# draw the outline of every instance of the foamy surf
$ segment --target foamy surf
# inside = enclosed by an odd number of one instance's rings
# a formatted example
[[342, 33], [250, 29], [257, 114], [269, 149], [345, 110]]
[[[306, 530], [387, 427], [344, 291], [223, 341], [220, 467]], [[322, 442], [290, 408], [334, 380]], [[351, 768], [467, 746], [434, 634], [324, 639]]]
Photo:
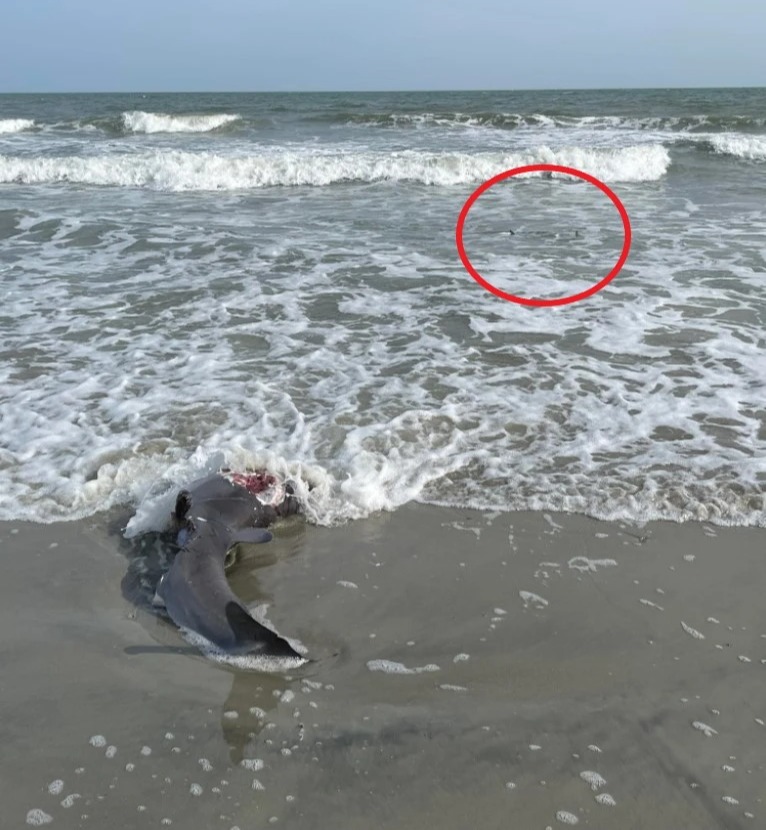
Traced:
[[750, 136], [725, 133], [725, 134], [709, 136], [706, 140], [715, 152], [722, 155], [727, 155], [743, 159], [759, 161], [766, 160], [766, 138], [759, 136]]
[[220, 129], [241, 119], [241, 115], [222, 113], [216, 114], [184, 115], [146, 112], [142, 111], [131, 111], [122, 113], [122, 126], [125, 131], [131, 133], [203, 133]]
[[0, 134], [7, 134], [19, 132], [31, 129], [35, 126], [34, 120], [30, 119], [17, 118], [15, 119], [0, 119]]
[[397, 128], [489, 128], [510, 130], [543, 129], [567, 130], [596, 129], [607, 131], [661, 131], [671, 133], [692, 133], [701, 131], [762, 128], [766, 123], [766, 118], [734, 115], [722, 117], [711, 116], [703, 113], [672, 116], [654, 116], [596, 115], [570, 116], [550, 113], [492, 112], [426, 112], [361, 113], [347, 113], [337, 117], [340, 122], [353, 126]]
[[[670, 520], [756, 525], [766, 522], [762, 425], [764, 184], [754, 174], [764, 142], [761, 98], [748, 91], [652, 92], [311, 96], [62, 96], [54, 102], [22, 97], [4, 115], [35, 122], [33, 129], [3, 136], [1, 241], [6, 357], [0, 365], [0, 517], [36, 521], [76, 520], [114, 507], [136, 513], [130, 532], [162, 527], [179, 488], [221, 466], [267, 468], [298, 481], [307, 521], [334, 525], [414, 501], [470, 509], [568, 511], [627, 521]], [[610, 182], [630, 213], [636, 238], [626, 267], [602, 293], [566, 308], [530, 311], [493, 299], [469, 278], [455, 254], [454, 225], [461, 205], [480, 182], [510, 167], [535, 161], [575, 167]], [[539, 297], [562, 296], [604, 277], [619, 252], [623, 231], [612, 205], [585, 182], [528, 178], [489, 192], [472, 213], [466, 246], [476, 268], [507, 292]], [[215, 126], [216, 121], [184, 122], [187, 117], [240, 114], [235, 126], [186, 134], [172, 130]], [[390, 129], [378, 117], [393, 114], [405, 129]]]
[[226, 156], [207, 152], [157, 151], [128, 154], [112, 154], [89, 157], [32, 157], [0, 156], [0, 183], [47, 184], [72, 183], [100, 186], [142, 188], [166, 191], [232, 190], [303, 186], [320, 187], [344, 183], [409, 182], [432, 186], [454, 186], [478, 183], [505, 169], [535, 163], [547, 163], [575, 167], [608, 182], [631, 182], [654, 181], [664, 177], [670, 164], [670, 157], [664, 145], [649, 144], [620, 148], [552, 148], [544, 146], [529, 151], [506, 153], [481, 153], [408, 151], [394, 152], [349, 152], [277, 149], [256, 155]]

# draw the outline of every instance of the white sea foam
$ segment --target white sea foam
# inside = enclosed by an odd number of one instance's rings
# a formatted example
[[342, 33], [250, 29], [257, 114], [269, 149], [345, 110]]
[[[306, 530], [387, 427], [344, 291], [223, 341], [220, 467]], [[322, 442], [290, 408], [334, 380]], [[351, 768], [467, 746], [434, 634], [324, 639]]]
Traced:
[[596, 802], [603, 806], [616, 806], [616, 800], [608, 793], [601, 793], [595, 796]]
[[435, 672], [440, 670], [438, 665], [432, 664], [428, 664], [424, 666], [410, 668], [399, 662], [381, 659], [367, 661], [367, 666], [370, 671], [392, 674], [418, 674], [426, 672]]
[[707, 737], [712, 737], [718, 734], [717, 730], [701, 721], [695, 721], [691, 724], [695, 729], [703, 733]]
[[681, 626], [684, 631], [690, 636], [696, 639], [705, 639], [705, 635], [700, 632], [687, 624], [681, 620]]
[[14, 133], [32, 129], [35, 125], [34, 120], [17, 118], [15, 119], [0, 119], [0, 134]]
[[664, 177], [670, 163], [668, 151], [660, 143], [622, 148], [550, 148], [543, 145], [533, 150], [511, 153], [481, 153], [406, 151], [385, 153], [315, 151], [310, 149], [265, 151], [257, 155], [227, 156], [206, 152], [195, 153], [173, 150], [80, 157], [27, 157], [0, 155], [0, 182], [28, 184], [71, 183], [102, 186], [144, 188], [166, 191], [234, 190], [282, 186], [326, 186], [340, 183], [411, 182], [437, 186], [454, 186], [481, 182], [502, 170], [526, 164], [545, 163], [574, 167], [609, 182], [653, 181]]
[[577, 556], [572, 558], [568, 562], [568, 567], [582, 572], [595, 572], [600, 568], [615, 566], [618, 564], [616, 560], [610, 558], [606, 559], [593, 559], [583, 556]]
[[[233, 666], [239, 669], [262, 672], [275, 672], [284, 673], [305, 664], [307, 659], [301, 658], [264, 656], [255, 654], [249, 655], [241, 655], [231, 654], [219, 648], [198, 633], [185, 629], [181, 629], [184, 638], [191, 644], [197, 647], [207, 657], [215, 662]], [[297, 644], [294, 640], [288, 640], [294, 648]], [[238, 717], [238, 713], [234, 713], [234, 718]]]
[[39, 808], [35, 808], [28, 811], [26, 818], [26, 823], [32, 826], [41, 826], [49, 823], [53, 821], [53, 817]]
[[593, 791], [597, 791], [601, 788], [606, 785], [606, 781], [598, 772], [588, 770], [580, 773], [580, 778], [588, 784]]
[[709, 136], [707, 140], [715, 152], [750, 160], [762, 161], [766, 160], [766, 137], [725, 133]]
[[131, 111], [122, 113], [123, 128], [128, 132], [139, 133], [196, 133], [213, 131], [237, 121], [241, 118], [238, 114], [193, 114], [187, 115], [156, 113], [141, 111]]
[[548, 601], [539, 595], [530, 591], [522, 590], [519, 591], [519, 595], [523, 602], [525, 608], [531, 605], [531, 606], [539, 609], [548, 606]]
[[[582, 120], [574, 136], [541, 123], [485, 139], [456, 131], [364, 132], [335, 126], [318, 142], [281, 138], [271, 146], [234, 134], [224, 139], [188, 136], [163, 135], [91, 137], [36, 130], [22, 139], [26, 155], [0, 157], [2, 176], [62, 186], [23, 189], [25, 207], [6, 211], [2, 249], [5, 358], [0, 364], [0, 519], [71, 520], [118, 506], [136, 510], [127, 535], [165, 527], [178, 488], [220, 467], [267, 467], [296, 480], [308, 521], [331, 525], [416, 501], [475, 509], [567, 511], [639, 522], [654, 519], [757, 525], [766, 523], [766, 443], [762, 433], [764, 214], [761, 201], [734, 190], [714, 209], [685, 188], [688, 167], [680, 167], [671, 192], [650, 183], [667, 171], [670, 157], [688, 156], [708, 138], [698, 133], [682, 143], [601, 125], [597, 142]], [[640, 233], [624, 271], [601, 295], [561, 309], [521, 309], [490, 297], [465, 274], [454, 251], [454, 218], [475, 181], [525, 161], [554, 161], [612, 175]], [[546, 296], [606, 273], [622, 241], [617, 214], [596, 190], [582, 183], [529, 178], [477, 205], [469, 252], [510, 290]], [[696, 161], [740, 175], [746, 181], [753, 171], [708, 151]], [[318, 185], [253, 192], [267, 183]], [[103, 189], [78, 186], [92, 180], [114, 185]]]
[[673, 116], [643, 116], [605, 115], [573, 116], [538, 113], [488, 112], [484, 113], [448, 112], [423, 112], [415, 113], [396, 112], [384, 113], [370, 113], [348, 116], [346, 124], [373, 127], [393, 127], [486, 128], [522, 130], [581, 130], [585, 128], [607, 131], [633, 131], [685, 133], [722, 128], [732, 129], [764, 126], [766, 119], [742, 115], [716, 118], [704, 113]]

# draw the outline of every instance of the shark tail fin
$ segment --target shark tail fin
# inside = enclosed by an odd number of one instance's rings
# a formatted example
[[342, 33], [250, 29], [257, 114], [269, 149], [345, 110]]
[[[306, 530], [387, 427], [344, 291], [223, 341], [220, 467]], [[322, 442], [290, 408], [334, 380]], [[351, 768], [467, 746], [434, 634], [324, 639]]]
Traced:
[[244, 607], [235, 602], [231, 601], [226, 606], [226, 618], [236, 638], [238, 651], [276, 657], [292, 657], [304, 659], [287, 641], [255, 620]]

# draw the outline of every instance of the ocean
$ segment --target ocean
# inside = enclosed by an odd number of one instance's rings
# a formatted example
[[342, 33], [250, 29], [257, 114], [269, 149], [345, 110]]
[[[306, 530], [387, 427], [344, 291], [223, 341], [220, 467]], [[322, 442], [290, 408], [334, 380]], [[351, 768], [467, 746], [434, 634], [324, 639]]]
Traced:
[[[417, 502], [490, 511], [559, 510], [630, 522], [703, 520], [730, 525], [766, 525], [766, 94], [763, 89], [285, 94], [94, 94], [0, 96], [0, 349], [0, 519], [46, 522], [87, 517], [116, 506], [135, 508], [128, 534], [160, 527], [176, 487], [221, 466], [268, 468], [296, 479], [311, 521], [328, 526]], [[630, 215], [634, 241], [625, 267], [606, 288], [582, 302], [550, 308], [526, 308], [491, 295], [463, 270], [454, 240], [460, 207], [483, 181], [513, 167], [537, 162], [575, 167], [607, 183]], [[515, 295], [549, 298], [580, 292], [606, 275], [619, 255], [623, 228], [613, 205], [592, 185], [565, 176], [508, 179], [477, 202], [466, 226], [465, 243], [473, 263], [493, 284]]]

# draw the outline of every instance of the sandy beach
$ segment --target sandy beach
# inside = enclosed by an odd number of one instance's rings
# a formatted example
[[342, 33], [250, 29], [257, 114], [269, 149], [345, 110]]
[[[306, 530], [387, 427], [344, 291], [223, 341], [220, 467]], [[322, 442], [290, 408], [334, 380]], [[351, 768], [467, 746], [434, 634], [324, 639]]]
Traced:
[[259, 828], [273, 825], [294, 828], [541, 828], [575, 824], [595, 828], [740, 828], [761, 826], [766, 814], [766, 625], [763, 614], [763, 530], [658, 523], [636, 528], [567, 515], [535, 513], [493, 514], [413, 505], [336, 528], [317, 528], [296, 519], [278, 527], [268, 550], [248, 548], [230, 575], [233, 588], [250, 606], [268, 603], [268, 617], [281, 633], [301, 639], [314, 661], [289, 675], [235, 672], [202, 657], [169, 625], [132, 600], [129, 583], [138, 546], [117, 533], [129, 513], [64, 524], [3, 523], [0, 530], [4, 574], [0, 612], [0, 719], [3, 828], [48, 823], [60, 828], [107, 827]]

